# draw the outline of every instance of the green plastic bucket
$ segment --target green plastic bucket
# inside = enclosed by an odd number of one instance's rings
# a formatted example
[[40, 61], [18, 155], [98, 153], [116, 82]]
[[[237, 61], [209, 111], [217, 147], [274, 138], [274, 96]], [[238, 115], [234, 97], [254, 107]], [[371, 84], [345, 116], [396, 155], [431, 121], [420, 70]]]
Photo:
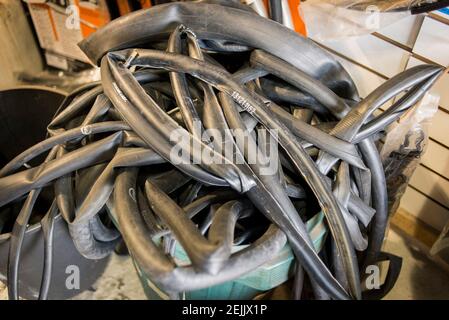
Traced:
[[[286, 244], [277, 257], [253, 271], [238, 279], [207, 288], [183, 293], [181, 298], [189, 300], [246, 300], [251, 299], [261, 293], [272, 289], [287, 281], [291, 277], [294, 258], [290, 245]], [[324, 244], [327, 232], [327, 228], [324, 222], [324, 215], [321, 211], [307, 222], [307, 229], [312, 239], [314, 246], [317, 251], [321, 250]], [[146, 275], [142, 273], [138, 265], [135, 264], [136, 268], [145, 293], [149, 299], [153, 300], [168, 299], [168, 295], [158, 288]], [[176, 243], [173, 257], [178, 265], [189, 265], [190, 261], [186, 253], [180, 244]], [[243, 249], [248, 245], [234, 246], [234, 253]]]

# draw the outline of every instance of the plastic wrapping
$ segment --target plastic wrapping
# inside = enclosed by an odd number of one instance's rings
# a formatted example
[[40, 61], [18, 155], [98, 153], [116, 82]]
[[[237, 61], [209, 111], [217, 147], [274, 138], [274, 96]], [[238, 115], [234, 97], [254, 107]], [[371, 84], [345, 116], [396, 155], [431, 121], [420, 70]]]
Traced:
[[[354, 1], [334, 0], [330, 1], [316, 0], [310, 0], [301, 4], [304, 20], [307, 27], [307, 33], [309, 37], [319, 41], [323, 41], [342, 38], [350, 36], [356, 36], [371, 33], [396, 22], [412, 14], [408, 11], [390, 11], [386, 5], [387, 3], [392, 7], [394, 3], [403, 1]], [[380, 6], [378, 5], [386, 3]]]
[[343, 37], [359, 35], [370, 33], [394, 23], [401, 19], [410, 15], [424, 13], [443, 8], [449, 5], [449, 0], [358, 0], [302, 0], [276, 0], [272, 2], [261, 0], [240, 0], [248, 5], [261, 16], [270, 18], [301, 34], [306, 35], [317, 40], [337, 39]]
[[449, 262], [449, 222], [448, 222], [441, 233], [439, 237], [432, 247], [430, 253], [433, 255], [438, 255], [444, 260]]
[[392, 124], [389, 129], [383, 146], [381, 150], [381, 157], [384, 167], [386, 177], [388, 196], [388, 203], [389, 213], [392, 214], [397, 211], [403, 194], [405, 193], [409, 181], [415, 170], [419, 164], [420, 160], [426, 149], [429, 137], [428, 130], [432, 118], [438, 110], [439, 96], [427, 93], [416, 108], [413, 108], [398, 121]]
[[396, 22], [412, 14], [416, 14], [435, 10], [447, 6], [447, 2], [435, 0], [309, 0], [301, 3], [301, 8], [307, 28], [307, 32], [309, 36], [317, 40], [339, 39], [343, 37], [361, 35], [373, 32]]
[[320, 0], [315, 2], [324, 2], [333, 4], [340, 7], [344, 7], [350, 9], [364, 11], [371, 7], [377, 7], [378, 11], [382, 12], [403, 11], [407, 11], [412, 10], [412, 8], [422, 7], [423, 6], [439, 2], [438, 0], [329, 0], [324, 1]]

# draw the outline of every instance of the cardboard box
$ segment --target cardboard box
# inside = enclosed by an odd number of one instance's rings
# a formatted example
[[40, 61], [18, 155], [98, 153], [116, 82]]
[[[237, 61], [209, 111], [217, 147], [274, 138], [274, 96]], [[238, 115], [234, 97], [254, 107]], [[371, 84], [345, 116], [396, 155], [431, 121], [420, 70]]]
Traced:
[[96, 30], [110, 21], [110, 16], [106, 0], [26, 0], [39, 41], [41, 47], [46, 50], [46, 59], [48, 64], [54, 67], [64, 69], [68, 69], [68, 63], [64, 63], [61, 59], [67, 58], [67, 61], [74, 60], [89, 63], [89, 60], [79, 48], [77, 44]]

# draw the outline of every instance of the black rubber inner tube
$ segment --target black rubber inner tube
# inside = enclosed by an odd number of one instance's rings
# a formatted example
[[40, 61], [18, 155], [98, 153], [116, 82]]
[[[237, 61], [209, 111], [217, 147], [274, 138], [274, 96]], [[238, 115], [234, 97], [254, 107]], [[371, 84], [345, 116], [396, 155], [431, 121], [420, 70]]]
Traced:
[[[65, 219], [76, 248], [84, 257], [95, 260], [109, 255], [122, 237], [140, 271], [170, 297], [182, 292], [202, 289], [241, 277], [275, 258], [288, 242], [295, 258], [295, 278], [292, 295], [296, 300], [312, 292], [316, 299], [360, 299], [364, 297], [380, 297], [392, 287], [399, 270], [390, 270], [384, 289], [372, 294], [361, 291], [365, 267], [389, 258], [393, 269], [399, 265], [394, 257], [380, 253], [388, 219], [385, 175], [375, 141], [377, 134], [420, 101], [443, 71], [433, 64], [414, 67], [390, 79], [364, 99], [360, 99], [349, 76], [332, 57], [309, 41], [276, 23], [261, 18], [238, 5], [222, 6], [215, 3], [177, 3], [158, 6], [118, 19], [83, 42], [80, 46], [95, 63], [101, 63], [101, 82], [81, 88], [65, 100], [47, 128], [48, 138], [24, 151], [0, 169], [0, 210], [20, 206], [12, 232], [8, 273], [10, 298], [16, 299], [21, 246], [28, 221], [35, 218], [34, 203], [44, 188], [53, 189], [51, 205], [41, 222], [45, 238], [45, 260], [40, 299], [47, 296], [51, 275], [53, 221], [58, 212]], [[321, 224], [328, 234], [324, 245], [317, 247], [306, 222], [321, 214], [326, 218]], [[173, 255], [179, 245], [190, 259], [187, 266], [177, 265]], [[373, 111], [399, 96], [389, 110], [374, 118]], [[46, 160], [34, 166], [28, 163], [46, 155]], [[245, 23], [239, 26], [233, 18]], [[142, 44], [151, 49], [137, 48]]]

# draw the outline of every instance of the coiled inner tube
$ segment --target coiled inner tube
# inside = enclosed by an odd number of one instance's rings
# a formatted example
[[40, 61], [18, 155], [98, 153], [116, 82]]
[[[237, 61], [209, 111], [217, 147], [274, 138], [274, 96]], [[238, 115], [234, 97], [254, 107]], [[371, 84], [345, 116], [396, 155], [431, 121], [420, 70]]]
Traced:
[[[296, 265], [292, 298], [313, 297], [317, 299], [358, 299], [370, 297], [370, 292], [362, 292], [363, 268], [382, 260], [390, 260], [389, 282], [371, 297], [381, 298], [394, 284], [398, 259], [380, 252], [388, 216], [385, 177], [375, 141], [379, 133], [419, 101], [443, 71], [440, 67], [429, 65], [414, 67], [390, 79], [363, 100], [357, 96], [346, 73], [342, 72], [330, 82], [341, 66], [325, 53], [287, 29], [239, 8], [200, 3], [165, 5], [133, 14], [112, 23], [104, 30], [132, 30], [129, 38], [101, 31], [81, 45], [91, 59], [100, 61], [102, 82], [85, 87], [64, 104], [48, 126], [48, 138], [18, 155], [0, 170], [0, 207], [20, 206], [10, 245], [8, 281], [10, 298], [16, 299], [21, 243], [36, 200], [43, 189], [51, 191], [52, 204], [43, 221], [46, 246], [41, 298], [45, 298], [51, 273], [52, 222], [59, 212], [67, 223], [76, 248], [87, 259], [100, 259], [111, 253], [122, 238], [138, 267], [155, 285], [172, 298], [181, 292], [202, 289], [241, 277], [275, 258], [288, 242], [295, 257]], [[294, 39], [282, 54], [257, 38], [253, 31], [225, 34], [230, 22], [227, 15], [248, 19], [272, 34], [283, 34]], [[316, 248], [305, 223], [319, 213], [324, 214], [328, 235], [323, 246]], [[196, 8], [214, 14], [218, 10], [225, 12], [223, 21], [217, 16], [207, 31], [185, 15]], [[325, 69], [302, 66], [299, 54], [308, 50], [331, 62]], [[152, 20], [151, 29], [162, 31], [156, 35], [133, 28], [156, 13], [171, 16], [173, 23]], [[190, 260], [189, 265], [179, 265], [172, 256], [176, 244], [184, 249]], [[374, 111], [398, 97], [385, 113], [374, 117]], [[29, 162], [43, 155], [47, 156], [41, 164], [30, 166]], [[136, 43], [144, 43], [146, 49], [135, 47]], [[178, 24], [179, 20], [187, 20], [188, 24]], [[205, 40], [217, 42], [213, 47]]]

